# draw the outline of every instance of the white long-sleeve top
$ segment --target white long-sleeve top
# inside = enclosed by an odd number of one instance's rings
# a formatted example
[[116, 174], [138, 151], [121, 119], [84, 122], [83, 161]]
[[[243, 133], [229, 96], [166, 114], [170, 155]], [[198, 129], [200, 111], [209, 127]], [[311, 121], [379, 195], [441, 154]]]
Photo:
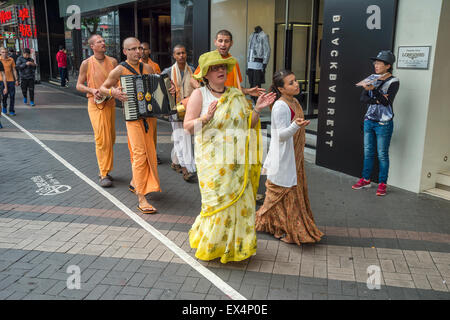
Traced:
[[289, 106], [283, 101], [277, 100], [272, 108], [271, 119], [271, 139], [267, 156], [263, 166], [267, 171], [267, 179], [278, 186], [287, 187], [291, 187], [297, 185], [296, 163], [293, 140], [293, 136], [300, 127], [293, 121], [291, 124], [291, 112]]

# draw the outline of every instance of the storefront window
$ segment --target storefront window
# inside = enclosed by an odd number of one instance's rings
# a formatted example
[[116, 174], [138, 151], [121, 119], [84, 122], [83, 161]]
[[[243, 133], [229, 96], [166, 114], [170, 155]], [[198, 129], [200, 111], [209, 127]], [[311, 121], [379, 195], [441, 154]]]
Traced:
[[92, 16], [81, 16], [81, 30], [67, 30], [67, 23], [65, 23], [66, 30], [65, 33], [65, 44], [67, 53], [68, 73], [74, 77], [78, 77], [78, 72], [81, 62], [93, 54], [88, 43], [90, 36], [94, 34], [99, 34], [105, 39], [107, 54], [108, 55], [120, 60], [120, 47], [119, 24], [118, 11], [112, 11], [102, 15]]
[[193, 4], [192, 0], [171, 0], [171, 25], [172, 47], [178, 44], [182, 44], [186, 46], [186, 49], [188, 57], [188, 63], [192, 64], [196, 64], [196, 62], [192, 61], [193, 51], [192, 45], [193, 43], [193, 31], [192, 27], [193, 19]]
[[[270, 57], [266, 66], [265, 81], [262, 87], [267, 89], [271, 85], [273, 73], [278, 70], [287, 68], [294, 72], [302, 89], [302, 94], [297, 98], [303, 101], [302, 106], [306, 110], [307, 104], [314, 104], [312, 109], [317, 109], [318, 84], [320, 71], [319, 66], [319, 45], [322, 34], [322, 26], [321, 16], [319, 11], [314, 12], [313, 8], [314, 4], [322, 6], [324, 0], [211, 0], [211, 48], [214, 49], [214, 39], [217, 32], [222, 29], [228, 29], [233, 35], [233, 46], [230, 52], [238, 60], [243, 78], [243, 82], [247, 88], [250, 84], [248, 70], [255, 67], [249, 54], [252, 50], [252, 38], [259, 28], [268, 36], [270, 49]], [[310, 70], [316, 70], [314, 79], [313, 90], [314, 99], [307, 100]], [[313, 14], [317, 14], [318, 22], [316, 32], [312, 33], [313, 23]], [[316, 46], [316, 58], [310, 51]], [[310, 61], [312, 56], [315, 61]], [[310, 116], [314, 116], [312, 111]]]
[[[0, 45], [10, 50], [10, 55], [14, 57], [14, 58], [21, 54], [23, 48], [30, 48], [32, 58], [39, 63], [38, 46], [36, 37], [37, 35], [34, 6], [30, 5], [25, 1], [15, 1], [13, 5], [0, 7]], [[36, 80], [40, 80], [39, 67], [36, 73]], [[11, 53], [15, 51], [15, 55]]]

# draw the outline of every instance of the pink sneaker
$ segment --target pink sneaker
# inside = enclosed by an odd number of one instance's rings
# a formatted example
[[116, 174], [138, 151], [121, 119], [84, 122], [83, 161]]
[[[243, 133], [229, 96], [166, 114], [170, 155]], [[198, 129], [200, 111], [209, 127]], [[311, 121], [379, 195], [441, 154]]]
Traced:
[[376, 194], [378, 196], [382, 196], [386, 195], [386, 191], [387, 187], [386, 184], [382, 183], [381, 182], [378, 186], [378, 188]]
[[358, 190], [359, 189], [364, 188], [368, 188], [372, 185], [371, 184], [370, 180], [366, 180], [363, 178], [361, 178], [357, 183], [352, 186], [352, 189]]

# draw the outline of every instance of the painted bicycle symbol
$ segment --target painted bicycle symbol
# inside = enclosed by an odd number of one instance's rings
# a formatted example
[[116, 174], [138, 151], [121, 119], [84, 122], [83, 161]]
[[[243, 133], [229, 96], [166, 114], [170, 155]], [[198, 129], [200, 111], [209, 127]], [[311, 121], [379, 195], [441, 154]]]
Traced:
[[49, 174], [44, 177], [40, 176], [38, 176], [32, 177], [31, 180], [36, 183], [36, 184], [39, 189], [35, 191], [40, 195], [44, 196], [48, 196], [61, 194], [71, 190], [71, 186], [65, 185], [60, 184], [60, 182], [54, 178], [52, 174]]

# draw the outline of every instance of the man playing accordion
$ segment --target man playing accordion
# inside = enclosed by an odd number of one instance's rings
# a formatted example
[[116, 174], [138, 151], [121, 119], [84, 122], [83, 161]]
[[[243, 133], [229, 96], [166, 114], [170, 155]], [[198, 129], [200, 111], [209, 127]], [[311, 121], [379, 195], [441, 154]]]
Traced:
[[[128, 121], [126, 123], [133, 177], [130, 183], [130, 190], [136, 193], [138, 197], [138, 208], [142, 213], [151, 214], [158, 212], [147, 200], [145, 195], [152, 192], [161, 192], [159, 177], [158, 178], [156, 151], [153, 137], [152, 122], [145, 118], [136, 120]], [[142, 54], [142, 48], [139, 40], [133, 37], [129, 37], [123, 41], [123, 52], [126, 57], [126, 66], [120, 64], [112, 70], [107, 79], [100, 88], [102, 95], [109, 95], [123, 102], [127, 101], [128, 97], [120, 86], [120, 78], [122, 75], [145, 74], [153, 74], [154, 71], [150, 65], [139, 62]], [[175, 92], [173, 85], [169, 91], [173, 96]], [[129, 67], [134, 68], [134, 72], [130, 71]]]

